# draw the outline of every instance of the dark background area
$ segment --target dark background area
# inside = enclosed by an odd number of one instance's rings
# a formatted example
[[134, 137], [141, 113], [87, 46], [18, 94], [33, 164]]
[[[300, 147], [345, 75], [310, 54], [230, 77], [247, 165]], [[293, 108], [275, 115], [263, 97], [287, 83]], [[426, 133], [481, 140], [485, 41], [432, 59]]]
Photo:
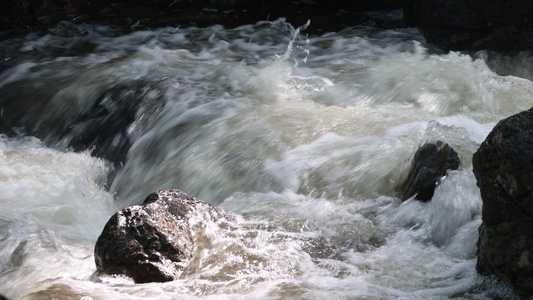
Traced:
[[[347, 27], [361, 25], [381, 28], [418, 27], [428, 42], [438, 46], [444, 50], [476, 50], [488, 49], [502, 51], [533, 50], [533, 1], [527, 0], [316, 0], [137, 0], [0, 0], [0, 40], [16, 36], [21, 36], [31, 31], [42, 31], [55, 26], [61, 21], [68, 21], [75, 24], [84, 23], [110, 24], [134, 30], [168, 26], [176, 27], [187, 26], [205, 27], [216, 24], [231, 28], [260, 21], [284, 18], [295, 27], [300, 26], [311, 20], [311, 26], [305, 31], [310, 34], [342, 30]], [[369, 12], [398, 10], [396, 14], [374, 14]]]
[[373, 21], [369, 16], [361, 13], [368, 11], [375, 10], [402, 9], [405, 0], [361, 0], [357, 1], [339, 0], [298, 0], [294, 1], [280, 0], [119, 0], [110, 1], [95, 0], [2, 0], [0, 6], [0, 30], [14, 34], [29, 30], [41, 29], [53, 26], [64, 19], [74, 23], [89, 22], [107, 23], [116, 25], [153, 27], [168, 26], [196, 26], [203, 27], [215, 24], [220, 24], [230, 28], [263, 20], [273, 20], [283, 17], [292, 24], [299, 25], [311, 20], [315, 29], [321, 31], [336, 31], [343, 28]]

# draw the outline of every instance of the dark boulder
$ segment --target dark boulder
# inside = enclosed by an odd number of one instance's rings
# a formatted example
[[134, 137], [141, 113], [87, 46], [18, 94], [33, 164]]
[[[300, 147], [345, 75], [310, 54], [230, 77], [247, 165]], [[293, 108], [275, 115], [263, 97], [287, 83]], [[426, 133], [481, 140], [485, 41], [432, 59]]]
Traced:
[[417, 200], [424, 201], [429, 201], [433, 196], [436, 186], [442, 177], [446, 175], [447, 170], [454, 170], [458, 169], [460, 162], [458, 155], [449, 145], [439, 141], [432, 143], [427, 143], [420, 147], [415, 154], [413, 160], [409, 174], [403, 188], [402, 195], [402, 200], [404, 201], [414, 196]]
[[150, 194], [142, 204], [125, 208], [112, 216], [105, 226], [96, 243], [95, 250], [95, 259], [97, 270], [102, 273], [109, 274], [124, 274], [132, 278], [138, 283], [171, 281], [177, 279], [193, 254], [195, 247], [192, 231], [194, 225], [190, 220], [193, 215], [201, 214], [203, 221], [215, 221], [223, 217], [221, 212], [211, 205], [203, 202], [178, 190], [163, 190]]
[[479, 273], [494, 275], [508, 282], [516, 288], [518, 292], [529, 296], [533, 295], [533, 108], [512, 116], [499, 122], [481, 145], [477, 152], [473, 156], [473, 169], [483, 202], [482, 219], [483, 223], [479, 231], [477, 269]]
[[432, 43], [446, 50], [480, 50], [484, 49], [499, 50], [533, 50], [533, 1], [513, 0], [408, 0], [404, 8], [404, 21], [411, 26], [418, 26], [428, 42]]

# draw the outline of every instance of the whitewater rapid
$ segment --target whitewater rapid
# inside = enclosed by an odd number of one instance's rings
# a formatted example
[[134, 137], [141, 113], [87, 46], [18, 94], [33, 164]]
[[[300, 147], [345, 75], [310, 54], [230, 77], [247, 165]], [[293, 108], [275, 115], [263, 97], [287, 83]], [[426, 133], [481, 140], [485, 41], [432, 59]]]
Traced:
[[[14, 128], [18, 135], [0, 137], [0, 293], [12, 299], [221, 299], [509, 299], [515, 297], [503, 283], [476, 274], [476, 244], [482, 204], [472, 171], [471, 157], [498, 120], [533, 106], [533, 75], [526, 70], [533, 60], [527, 53], [512, 57], [490, 53], [442, 53], [427, 45], [414, 28], [391, 30], [357, 27], [313, 37], [305, 33], [306, 26], [297, 27], [280, 20], [228, 29], [218, 25], [206, 28], [165, 28], [127, 32], [115, 27], [63, 23], [49, 32], [6, 41], [1, 48], [0, 104], [21, 103], [20, 111], [36, 119], [32, 125], [39, 138], [27, 134], [24, 129]], [[197, 252], [179, 280], [163, 283], [134, 284], [128, 277], [95, 275], [93, 245], [111, 214], [126, 206], [141, 203], [151, 191], [176, 188], [234, 214], [231, 224], [207, 224], [202, 232], [196, 232]], [[150, 99], [164, 99], [162, 110], [138, 115], [127, 131], [133, 142], [124, 165], [117, 165], [86, 152], [71, 152], [63, 135], [53, 135], [78, 114], [90, 110], [96, 97], [118, 84], [159, 82]], [[459, 153], [460, 169], [448, 173], [429, 203], [399, 200], [397, 188], [407, 175], [411, 159], [419, 144], [442, 139]], [[25, 107], [26, 103], [37, 103], [38, 107]]]

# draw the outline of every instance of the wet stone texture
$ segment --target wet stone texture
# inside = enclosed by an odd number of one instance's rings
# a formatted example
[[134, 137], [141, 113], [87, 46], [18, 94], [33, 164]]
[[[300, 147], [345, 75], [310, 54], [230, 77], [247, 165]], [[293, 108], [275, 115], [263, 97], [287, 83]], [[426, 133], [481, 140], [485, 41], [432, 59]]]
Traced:
[[515, 287], [518, 293], [529, 296], [533, 295], [533, 120], [533, 108], [512, 116], [499, 122], [473, 156], [473, 169], [483, 201], [482, 224], [479, 231], [477, 271], [482, 274], [494, 275], [508, 282]]
[[163, 190], [150, 194], [142, 204], [125, 208], [112, 216], [105, 226], [96, 243], [95, 250], [95, 260], [98, 272], [106, 274], [123, 274], [133, 278], [136, 283], [172, 281], [178, 278], [194, 253], [195, 249], [190, 218], [198, 213], [205, 217], [206, 222], [213, 221], [222, 217], [219, 211], [214, 207], [188, 195], [178, 190]]
[[440, 141], [432, 143], [427, 143], [421, 146], [417, 151], [414, 156], [410, 171], [406, 181], [403, 186], [402, 199], [404, 201], [414, 196], [418, 200], [426, 202], [432, 199], [437, 184], [446, 174], [448, 170], [457, 170], [459, 166], [460, 162], [458, 155], [449, 145]]

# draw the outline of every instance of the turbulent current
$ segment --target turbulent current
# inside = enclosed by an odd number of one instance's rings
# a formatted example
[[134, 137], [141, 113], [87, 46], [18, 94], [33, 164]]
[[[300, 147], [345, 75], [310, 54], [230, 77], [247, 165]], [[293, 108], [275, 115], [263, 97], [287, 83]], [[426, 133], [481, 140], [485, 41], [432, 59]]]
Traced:
[[[385, 30], [361, 26], [321, 35], [306, 34], [307, 24], [291, 24], [279, 19], [230, 29], [220, 26], [127, 31], [108, 26], [60, 24], [49, 32], [3, 41], [0, 47], [0, 103], [2, 115], [16, 113], [26, 126], [16, 126], [0, 137], [0, 293], [11, 299], [457, 299], [509, 299], [515, 297], [506, 285], [476, 273], [476, 246], [482, 203], [472, 170], [471, 156], [499, 120], [533, 106], [533, 56], [527, 53], [508, 56], [491, 53], [442, 53], [429, 47], [416, 29]], [[130, 277], [95, 274], [94, 245], [107, 220], [119, 209], [142, 202], [151, 191], [174, 188], [222, 208], [236, 217], [224, 228], [208, 225], [195, 234], [197, 251], [179, 280], [163, 283], [134, 284]], [[91, 149], [75, 153], [69, 145], [74, 119], [90, 111], [95, 101], [113, 87], [144, 89], [142, 102], [158, 101], [158, 106], [140, 106], [125, 131], [132, 144], [121, 164], [91, 155]], [[432, 202], [401, 201], [397, 190], [408, 174], [413, 154], [422, 143], [439, 140], [449, 143], [458, 153], [462, 164], [438, 184]], [[121, 142], [118, 135], [109, 144]]]

